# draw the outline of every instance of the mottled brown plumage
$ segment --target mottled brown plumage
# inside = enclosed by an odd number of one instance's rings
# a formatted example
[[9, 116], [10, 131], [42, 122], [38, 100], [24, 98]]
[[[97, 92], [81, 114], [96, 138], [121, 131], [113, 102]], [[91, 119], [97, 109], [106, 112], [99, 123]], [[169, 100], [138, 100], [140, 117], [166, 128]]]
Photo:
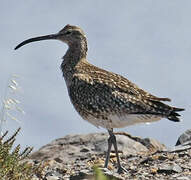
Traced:
[[138, 123], [150, 122], [159, 120], [163, 117], [173, 121], [179, 121], [178, 115], [177, 111], [181, 111], [185, 109], [172, 107], [162, 102], [163, 101], [170, 101], [170, 98], [159, 98], [141, 89], [124, 77], [97, 67], [89, 63], [86, 58], [88, 49], [86, 35], [79, 27], [75, 26], [67, 25], [62, 30], [55, 34], [33, 38], [24, 41], [15, 48], [16, 49], [30, 42], [48, 39], [57, 39], [67, 43], [69, 47], [63, 59], [64, 59], [61, 65], [61, 69], [67, 85], [69, 95], [72, 103], [79, 114], [86, 120], [98, 127], [100, 126], [106, 128], [110, 134], [110, 138], [108, 140], [108, 150], [105, 165], [106, 168], [109, 160], [109, 156], [112, 144], [113, 144], [117, 156], [118, 164], [118, 173], [124, 170], [120, 164], [117, 147], [116, 140], [113, 132], [113, 128], [117, 128], [135, 124]]
[[119, 117], [124, 114], [127, 115], [131, 114], [136, 115], [143, 118], [144, 116], [146, 122], [150, 122], [151, 115], [154, 115], [154, 117], [162, 117], [173, 118], [172, 120], [176, 121], [180, 120], [177, 117], [178, 114], [173, 114], [177, 111], [182, 109], [171, 107], [161, 102], [162, 101], [170, 99], [165, 98], [159, 98], [150, 94], [139, 88], [134, 84], [125, 78], [121, 76], [104, 70], [92, 65], [85, 60], [87, 59], [82, 59], [75, 65], [72, 81], [70, 81], [69, 92], [70, 97], [72, 102], [77, 110], [83, 118], [87, 120], [93, 116], [97, 119], [104, 119], [99, 122], [98, 123], [95, 119], [92, 123], [98, 126], [101, 126], [110, 129], [120, 126], [120, 124], [116, 124], [114, 119], [110, 119], [109, 115], [113, 114]]

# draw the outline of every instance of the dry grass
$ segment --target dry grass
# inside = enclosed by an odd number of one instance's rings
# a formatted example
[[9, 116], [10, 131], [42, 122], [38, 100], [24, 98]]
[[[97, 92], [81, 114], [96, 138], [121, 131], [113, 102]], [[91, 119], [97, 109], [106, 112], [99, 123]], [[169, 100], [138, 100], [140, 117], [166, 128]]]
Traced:
[[20, 127], [11, 137], [7, 138], [8, 131], [7, 130], [4, 134], [2, 133], [4, 124], [8, 119], [11, 119], [16, 121], [19, 122], [18, 120], [13, 114], [17, 111], [23, 114], [24, 114], [24, 112], [20, 106], [20, 102], [16, 97], [17, 94], [20, 90], [21, 89], [17, 81], [19, 77], [15, 75], [12, 75], [9, 79], [7, 85], [4, 96], [2, 101], [2, 105], [0, 113], [0, 180], [31, 180], [34, 175], [35, 174], [40, 176], [42, 171], [42, 169], [40, 166], [36, 166], [26, 161], [22, 161], [30, 154], [33, 148], [29, 147], [25, 148], [22, 152], [20, 149], [20, 145], [14, 146], [14, 143], [16, 139], [16, 137], [20, 130]]
[[19, 92], [21, 89], [18, 82], [19, 76], [15, 75], [11, 75], [11, 76], [8, 80], [6, 88], [2, 102], [2, 105], [0, 113], [0, 133], [2, 136], [3, 127], [4, 123], [9, 119], [14, 120], [18, 122], [20, 121], [13, 115], [15, 111], [17, 111], [23, 114], [25, 113], [21, 107], [20, 106], [20, 102], [16, 97]]

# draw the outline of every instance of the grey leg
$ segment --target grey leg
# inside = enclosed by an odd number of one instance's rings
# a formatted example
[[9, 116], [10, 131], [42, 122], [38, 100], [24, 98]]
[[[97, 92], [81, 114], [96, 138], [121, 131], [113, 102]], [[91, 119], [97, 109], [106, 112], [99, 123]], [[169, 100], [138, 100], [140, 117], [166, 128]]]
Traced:
[[112, 130], [108, 130], [110, 137], [108, 139], [108, 149], [105, 162], [105, 166], [103, 167], [107, 168], [110, 157], [111, 148], [112, 144], [113, 144], [117, 159], [118, 167], [118, 173], [127, 172], [127, 170], [122, 167], [120, 163], [120, 160], [118, 152], [117, 144], [115, 135], [113, 133], [113, 128]]
[[113, 131], [109, 131], [110, 137], [112, 137], [112, 141], [116, 155], [117, 159], [118, 167], [118, 173], [127, 172], [127, 170], [122, 167], [120, 163], [120, 160], [118, 152], [117, 143], [115, 135], [114, 136]]
[[[107, 151], [105, 163], [104, 168], [107, 168], [108, 166], [108, 161], [109, 163], [111, 149], [112, 143], [112, 138], [111, 135], [108, 139], [108, 151]], [[109, 132], [109, 131], [108, 130], [108, 132]]]

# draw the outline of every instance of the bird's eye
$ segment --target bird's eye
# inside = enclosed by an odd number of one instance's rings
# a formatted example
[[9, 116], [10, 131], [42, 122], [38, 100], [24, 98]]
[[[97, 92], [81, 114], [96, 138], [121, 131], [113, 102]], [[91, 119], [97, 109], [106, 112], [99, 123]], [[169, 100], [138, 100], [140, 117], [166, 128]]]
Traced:
[[71, 31], [66, 31], [65, 34], [68, 35], [72, 33]]

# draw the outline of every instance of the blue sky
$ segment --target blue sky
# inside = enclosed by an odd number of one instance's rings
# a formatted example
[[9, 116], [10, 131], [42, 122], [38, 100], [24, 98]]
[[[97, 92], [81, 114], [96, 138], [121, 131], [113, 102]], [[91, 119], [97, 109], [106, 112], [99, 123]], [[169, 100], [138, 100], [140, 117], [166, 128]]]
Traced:
[[155, 138], [169, 146], [173, 145], [180, 134], [191, 127], [190, 114], [190, 96], [191, 86], [190, 81], [191, 53], [191, 23], [190, 19], [191, 15], [191, 1], [187, 0], [183, 1], [174, 0], [164, 1], [143, 0], [125, 1], [91, 1], [87, 0], [81, 1], [54, 1], [48, 0], [44, 1], [30, 0], [26, 1], [22, 0], [18, 1], [2, 0], [0, 8], [0, 37], [1, 41], [0, 46], [0, 69], [0, 96], [2, 100], [7, 85], [7, 81], [11, 74], [16, 74], [20, 76], [19, 83], [22, 88], [21, 93], [17, 94], [17, 98], [22, 102], [22, 108], [26, 111], [26, 115], [14, 114], [22, 122], [18, 123], [9, 119], [3, 129], [13, 131], [20, 126], [23, 128], [16, 142], [21, 143], [24, 147], [28, 145], [33, 146], [37, 149], [55, 139], [68, 134], [77, 134], [95, 132], [106, 132], [106, 130], [97, 128], [83, 120], [75, 111], [69, 100], [65, 83], [60, 69], [61, 59], [68, 47], [60, 41], [47, 41], [32, 43], [16, 51], [12, 50], [16, 45], [25, 39], [41, 35], [56, 33], [67, 24], [80, 26], [86, 33], [88, 40], [89, 49], [88, 54], [88, 59], [91, 63], [108, 70], [123, 75], [139, 86], [159, 97], [168, 97], [172, 99], [171, 105], [186, 108], [186, 111], [182, 113], [182, 123], [174, 123], [165, 119], [158, 122], [147, 125], [143, 124], [116, 130], [117, 131], [125, 131], [136, 136]]

